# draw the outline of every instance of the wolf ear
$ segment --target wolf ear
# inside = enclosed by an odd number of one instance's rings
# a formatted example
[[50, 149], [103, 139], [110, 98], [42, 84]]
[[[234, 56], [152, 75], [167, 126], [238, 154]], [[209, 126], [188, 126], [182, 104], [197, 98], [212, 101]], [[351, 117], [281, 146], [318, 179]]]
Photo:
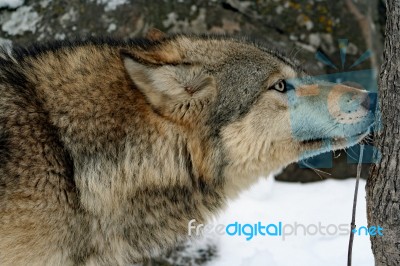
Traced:
[[162, 40], [166, 38], [166, 34], [160, 30], [155, 28], [152, 28], [146, 33], [145, 38], [150, 40], [153, 41], [158, 41]]
[[180, 64], [184, 62], [184, 58], [183, 53], [179, 50], [177, 46], [167, 42], [159, 45], [155, 45], [147, 49], [143, 48], [128, 49], [121, 49], [120, 52], [121, 58], [129, 57], [138, 61], [144, 64], [160, 65], [171, 64]]
[[[175, 116], [181, 119], [192, 117], [202, 111], [207, 105], [216, 93], [216, 85], [213, 77], [207, 74], [198, 66], [193, 66], [186, 64], [153, 64], [153, 59], [144, 61], [143, 57], [138, 58], [136, 54], [134, 55], [124, 50], [121, 53], [123, 63], [127, 73], [133, 82], [146, 98], [149, 103], [155, 111], [167, 116]], [[153, 58], [151, 52], [146, 52], [146, 58]]]

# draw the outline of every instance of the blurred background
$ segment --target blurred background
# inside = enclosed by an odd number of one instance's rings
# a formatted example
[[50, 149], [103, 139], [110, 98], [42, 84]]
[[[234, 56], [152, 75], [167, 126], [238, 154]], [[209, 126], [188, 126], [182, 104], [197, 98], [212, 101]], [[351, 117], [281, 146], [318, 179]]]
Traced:
[[[0, 0], [0, 45], [8, 47], [18, 45], [28, 45], [34, 42], [39, 42], [108, 35], [125, 38], [144, 36], [149, 29], [156, 28], [167, 33], [178, 33], [243, 35], [262, 43], [267, 46], [281, 51], [289, 57], [297, 60], [311, 75], [337, 74], [348, 71], [371, 69], [376, 74], [381, 62], [385, 20], [385, 3], [381, 0], [341, 0], [335, 1], [313, 0], [294, 1], [284, 0], [256, 0], [250, 1], [228, 0], [163, 0], [157, 1], [135, 0], [88, 0], [84, 1], [72, 0]], [[280, 187], [282, 182], [318, 182], [326, 184], [326, 179], [347, 179], [356, 176], [357, 149], [326, 154], [303, 163], [290, 165], [281, 173], [274, 177], [276, 181], [261, 184]], [[195, 247], [189, 244], [183, 244], [178, 248], [148, 262], [147, 265], [202, 265], [207, 263], [223, 265], [217, 260], [226, 253], [221, 252], [221, 244], [215, 238], [208, 242], [205, 238]], [[316, 193], [329, 194], [338, 194], [330, 188], [340, 183], [330, 183], [326, 190], [322, 190], [322, 185], [315, 187]], [[276, 199], [255, 196], [267, 208]], [[366, 59], [355, 66], [350, 66], [368, 51], [372, 52]], [[341, 53], [340, 40], [346, 39], [345, 62]], [[274, 193], [258, 190], [246, 195], [270, 195]], [[370, 165], [366, 162], [363, 166], [362, 176], [366, 177]], [[307, 204], [296, 198], [297, 207], [292, 208], [299, 208]], [[303, 187], [298, 186], [292, 191], [291, 185], [288, 193], [295, 193]], [[343, 181], [338, 189], [354, 184]], [[240, 208], [241, 204], [236, 202], [230, 208]], [[239, 243], [236, 247], [240, 253], [240, 245], [247, 243]], [[349, 210], [351, 204], [350, 199], [346, 204]], [[246, 214], [234, 213], [235, 217]], [[316, 169], [310, 169], [305, 166], [311, 166]], [[321, 201], [317, 197], [313, 201]], [[321, 261], [315, 261], [316, 265]]]

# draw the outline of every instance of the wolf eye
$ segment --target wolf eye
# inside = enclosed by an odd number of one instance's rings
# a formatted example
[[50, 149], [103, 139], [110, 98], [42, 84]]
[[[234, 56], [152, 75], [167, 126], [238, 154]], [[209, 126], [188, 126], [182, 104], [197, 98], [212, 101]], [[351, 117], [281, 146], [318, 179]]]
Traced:
[[274, 89], [280, 92], [286, 92], [287, 88], [287, 85], [285, 81], [283, 80], [280, 81], [274, 84], [271, 88], [272, 89]]

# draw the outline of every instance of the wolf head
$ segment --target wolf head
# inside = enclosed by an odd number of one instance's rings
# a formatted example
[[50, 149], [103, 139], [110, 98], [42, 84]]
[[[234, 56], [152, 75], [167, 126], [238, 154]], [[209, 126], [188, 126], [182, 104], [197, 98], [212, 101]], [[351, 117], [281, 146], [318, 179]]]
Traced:
[[315, 80], [288, 59], [279, 54], [245, 41], [225, 38], [176, 36], [171, 38], [158, 37], [154, 46], [147, 50], [135, 49], [120, 51], [127, 72], [139, 90], [143, 93], [155, 112], [169, 120], [189, 129], [220, 140], [218, 144], [223, 148], [226, 163], [225, 172], [226, 176], [247, 177], [265, 174], [278, 170], [289, 163], [328, 151], [352, 146], [365, 137], [368, 133], [373, 122], [373, 105], [367, 92], [359, 89], [339, 84], [334, 84]]

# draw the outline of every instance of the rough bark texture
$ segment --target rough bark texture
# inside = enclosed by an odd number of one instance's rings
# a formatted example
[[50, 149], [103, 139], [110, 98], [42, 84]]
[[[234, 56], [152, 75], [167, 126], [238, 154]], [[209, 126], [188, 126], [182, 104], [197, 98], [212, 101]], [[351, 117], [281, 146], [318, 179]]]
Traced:
[[377, 149], [381, 155], [380, 162], [373, 167], [367, 183], [367, 195], [368, 221], [370, 226], [375, 225], [380, 225], [383, 229], [384, 236], [371, 237], [372, 247], [375, 258], [376, 265], [400, 265], [400, 210], [399, 206], [400, 200], [400, 140], [399, 136], [400, 128], [400, 121], [399, 117], [400, 105], [400, 1], [396, 0], [387, 0], [387, 13], [386, 36], [384, 52], [384, 60], [380, 75], [380, 86], [379, 90], [381, 111], [381, 130], [375, 134], [376, 144]]

